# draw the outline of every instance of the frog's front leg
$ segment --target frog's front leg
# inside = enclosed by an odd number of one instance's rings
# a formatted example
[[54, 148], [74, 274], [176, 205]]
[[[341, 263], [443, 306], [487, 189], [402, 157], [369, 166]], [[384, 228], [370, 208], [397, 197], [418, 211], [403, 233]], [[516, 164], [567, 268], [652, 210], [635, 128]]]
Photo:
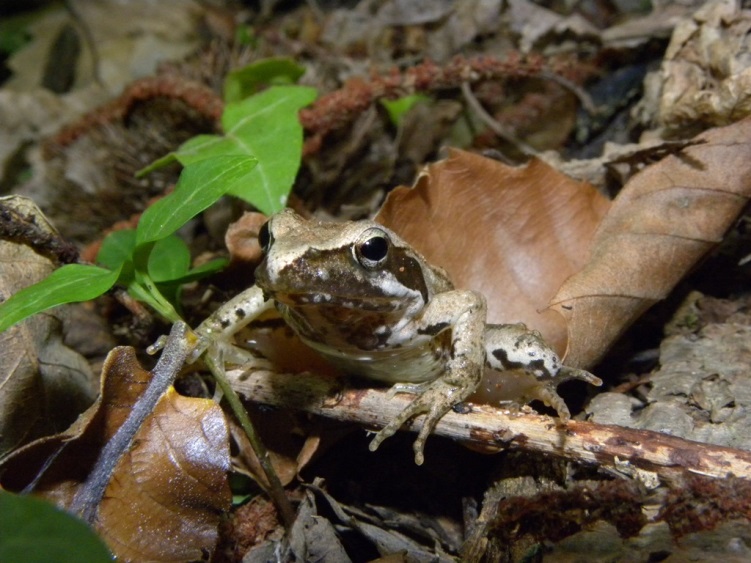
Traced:
[[422, 427], [413, 446], [416, 464], [421, 465], [424, 460], [424, 446], [427, 438], [441, 418], [455, 405], [464, 400], [475, 391], [483, 374], [485, 349], [484, 344], [486, 313], [485, 298], [477, 292], [466, 290], [455, 290], [437, 294], [433, 297], [417, 322], [417, 333], [436, 335], [444, 330], [451, 329], [451, 348], [444, 373], [426, 386], [407, 408], [380, 430], [368, 446], [372, 452], [387, 438], [393, 435], [407, 421], [420, 414], [426, 414]]
[[[562, 420], [568, 420], [570, 416], [569, 409], [557, 392], [556, 387], [564, 381], [571, 379], [579, 379], [597, 386], [603, 384], [600, 379], [586, 371], [565, 366], [554, 351], [545, 342], [539, 332], [528, 329], [523, 323], [502, 325], [488, 325], [485, 340], [487, 364], [497, 372], [522, 372], [526, 384], [516, 386], [520, 395], [512, 400], [524, 404], [535, 399], [541, 400], [547, 405], [555, 409]], [[503, 385], [503, 374], [499, 374], [499, 385]]]
[[248, 354], [244, 353], [234, 345], [233, 340], [234, 335], [262, 314], [275, 306], [273, 300], [265, 298], [262, 290], [258, 286], [254, 286], [239, 294], [224, 304], [201, 323], [194, 331], [198, 338], [198, 343], [191, 355], [189, 361], [194, 361], [205, 352], [211, 355], [217, 365], [223, 365], [224, 360], [241, 363], [248, 358]]

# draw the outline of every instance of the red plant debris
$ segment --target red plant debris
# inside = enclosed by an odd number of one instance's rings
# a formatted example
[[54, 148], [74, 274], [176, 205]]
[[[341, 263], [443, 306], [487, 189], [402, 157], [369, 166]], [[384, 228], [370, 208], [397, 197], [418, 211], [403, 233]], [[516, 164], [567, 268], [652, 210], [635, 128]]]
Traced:
[[[322, 96], [310, 108], [301, 109], [300, 118], [307, 135], [303, 155], [308, 156], [318, 152], [326, 135], [347, 125], [379, 99], [394, 99], [415, 93], [433, 92], [458, 88], [464, 83], [475, 83], [483, 80], [528, 77], [556, 74], [577, 84], [592, 73], [582, 71], [584, 65], [571, 59], [547, 59], [538, 55], [523, 56], [517, 53], [512, 53], [502, 59], [489, 56], [466, 57], [458, 56], [442, 66], [428, 60], [402, 72], [396, 69], [382, 75], [373, 75], [370, 79], [358, 78], [350, 79], [339, 89]], [[124, 120], [135, 104], [162, 97], [181, 100], [187, 105], [218, 124], [224, 107], [222, 96], [206, 85], [171, 73], [136, 80], [119, 97], [69, 125], [44, 143], [45, 154], [49, 156], [72, 143], [92, 128]]]
[[751, 484], [748, 480], [732, 477], [720, 479], [691, 475], [686, 477], [684, 487], [672, 489], [666, 499], [659, 518], [668, 524], [673, 535], [677, 538], [695, 532], [711, 530], [723, 522], [736, 519], [751, 520]]
[[218, 124], [225, 105], [220, 96], [208, 86], [173, 75], [161, 75], [137, 80], [128, 86], [118, 98], [85, 115], [77, 121], [65, 127], [43, 145], [44, 154], [48, 157], [74, 142], [91, 129], [111, 123], [123, 121], [135, 105], [156, 98], [167, 98], [180, 100]]
[[300, 117], [303, 126], [309, 135], [305, 143], [303, 155], [307, 156], [319, 152], [325, 135], [347, 125], [379, 99], [393, 99], [416, 93], [458, 88], [464, 83], [475, 83], [483, 80], [540, 76], [547, 74], [556, 74], [577, 83], [581, 80], [582, 71], [568, 59], [548, 59], [532, 55], [524, 57], [517, 53], [512, 53], [504, 59], [486, 56], [469, 58], [458, 56], [442, 67], [431, 61], [426, 61], [402, 72], [395, 69], [385, 75], [371, 77], [370, 81], [360, 78], [354, 78], [346, 82], [342, 88], [321, 97], [309, 108], [301, 110]]

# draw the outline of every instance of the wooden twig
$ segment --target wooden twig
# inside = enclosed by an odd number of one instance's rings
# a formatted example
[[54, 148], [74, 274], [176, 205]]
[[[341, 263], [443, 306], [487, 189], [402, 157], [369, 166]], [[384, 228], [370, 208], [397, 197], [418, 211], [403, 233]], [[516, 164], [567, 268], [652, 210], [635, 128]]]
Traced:
[[[447, 413], [436, 427], [435, 434], [491, 450], [510, 448], [548, 454], [576, 462], [592, 464], [621, 473], [638, 470], [652, 472], [664, 480], [680, 478], [685, 472], [717, 478], [732, 476], [751, 480], [751, 452], [687, 440], [657, 432], [575, 421], [563, 423], [557, 418], [522, 412], [510, 412], [483, 405], [473, 405], [469, 414]], [[411, 399], [410, 395], [401, 394], [389, 399], [387, 390], [377, 389], [342, 390], [340, 380], [310, 374], [296, 375], [261, 372], [247, 374], [238, 369], [227, 373], [236, 391], [254, 402], [295, 409], [342, 421], [355, 422], [368, 426], [381, 427], [403, 410]], [[418, 417], [406, 429], [418, 432], [423, 417]]]
[[188, 337], [188, 326], [182, 322], [177, 322], [173, 326], [161, 356], [152, 373], [152, 378], [146, 389], [133, 406], [126, 420], [102, 449], [92, 470], [86, 480], [76, 493], [69, 509], [71, 513], [76, 514], [90, 524], [94, 523], [103, 496], [119, 460], [130, 447], [133, 439], [145, 420], [153, 411], [157, 403], [174, 381], [191, 350], [191, 341]]

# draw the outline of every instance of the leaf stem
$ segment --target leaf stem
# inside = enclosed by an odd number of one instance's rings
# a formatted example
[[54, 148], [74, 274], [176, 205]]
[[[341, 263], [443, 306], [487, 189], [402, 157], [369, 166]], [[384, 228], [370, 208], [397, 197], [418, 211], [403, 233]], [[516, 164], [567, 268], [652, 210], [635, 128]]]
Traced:
[[263, 470], [267, 480], [269, 488], [268, 493], [278, 510], [286, 530], [289, 532], [295, 519], [295, 512], [273, 467], [267, 450], [256, 432], [248, 414], [239, 397], [231, 385], [222, 366], [216, 364], [210, 354], [204, 354], [204, 360], [222, 391], [238, 421], [246, 434]]
[[182, 319], [173, 306], [160, 292], [151, 278], [142, 272], [136, 271], [136, 280], [128, 284], [128, 292], [135, 298], [148, 304], [153, 308], [164, 318], [173, 323], [182, 321]]

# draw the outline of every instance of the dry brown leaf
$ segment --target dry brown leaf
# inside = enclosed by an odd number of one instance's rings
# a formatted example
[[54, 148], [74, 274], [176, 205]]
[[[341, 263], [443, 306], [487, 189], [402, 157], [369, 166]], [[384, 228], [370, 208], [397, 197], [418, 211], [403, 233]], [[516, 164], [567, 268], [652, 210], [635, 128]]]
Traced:
[[751, 118], [729, 126], [710, 130], [695, 138], [700, 143], [691, 145], [636, 174], [619, 194], [597, 232], [592, 247], [592, 258], [584, 269], [565, 283], [550, 303], [568, 319], [571, 339], [567, 363], [573, 366], [592, 366], [624, 330], [653, 303], [666, 297], [679, 280], [718, 243], [743, 210], [751, 194]]
[[[302, 441], [294, 432], [297, 423], [294, 418], [294, 414], [288, 411], [267, 411], [258, 412], [258, 408], [249, 408], [248, 411], [255, 428], [268, 452], [271, 463], [282, 485], [287, 487], [296, 477], [300, 468], [296, 460]], [[249, 476], [267, 491], [269, 487], [267, 478], [246, 433], [238, 424], [232, 421], [230, 425], [230, 430], [234, 441], [237, 445], [237, 453], [233, 458], [234, 471]]]
[[566, 324], [558, 314], [544, 310], [564, 280], [582, 268], [589, 255], [589, 242], [610, 202], [588, 184], [570, 179], [536, 158], [526, 166], [512, 167], [482, 156], [452, 149], [448, 158], [426, 167], [413, 188], [399, 187], [391, 193], [376, 219], [399, 234], [425, 256], [430, 262], [447, 270], [456, 287], [478, 290], [486, 296], [488, 304], [488, 321], [494, 323], [522, 322], [542, 332], [547, 341], [561, 353], [566, 350], [567, 340]]
[[[214, 401], [183, 397], [170, 388], [136, 435], [129, 451], [119, 462], [100, 505], [95, 527], [119, 559], [133, 561], [181, 561], [202, 559], [215, 546], [220, 515], [229, 508], [231, 497], [226, 474], [230, 467], [228, 429], [223, 413]], [[57, 454], [34, 488], [35, 492], [52, 499], [61, 506], [68, 506], [80, 484], [85, 480], [102, 447], [121, 425], [150, 380], [150, 373], [139, 366], [133, 348], [121, 347], [113, 350], [104, 363], [101, 398], [64, 433], [37, 441], [14, 453], [0, 468], [2, 475], [1, 485], [9, 490], [21, 490], [39, 474], [46, 460]]]
[[[0, 457], [34, 439], [60, 431], [72, 423], [78, 415], [93, 402], [95, 393], [94, 377], [85, 359], [63, 343], [60, 319], [66, 310], [57, 309], [30, 318], [0, 333], [0, 450]], [[0, 301], [49, 275], [55, 268], [54, 264], [25, 245], [2, 240], [0, 244]], [[35, 204], [25, 198], [11, 196], [3, 199], [3, 204], [29, 220], [40, 231], [55, 233], [53, 228]]]
[[747, 54], [750, 46], [751, 11], [742, 9], [737, 1], [715, 0], [704, 4], [696, 13], [678, 23], [675, 28], [660, 71], [662, 89], [659, 104], [659, 122], [672, 129], [695, 128], [699, 124], [724, 125], [748, 115], [751, 111], [751, 67]]
[[233, 263], [238, 262], [256, 265], [260, 260], [262, 256], [262, 250], [258, 242], [258, 234], [261, 228], [269, 218], [259, 212], [245, 212], [240, 218], [229, 225], [225, 235], [225, 244], [230, 254]]

